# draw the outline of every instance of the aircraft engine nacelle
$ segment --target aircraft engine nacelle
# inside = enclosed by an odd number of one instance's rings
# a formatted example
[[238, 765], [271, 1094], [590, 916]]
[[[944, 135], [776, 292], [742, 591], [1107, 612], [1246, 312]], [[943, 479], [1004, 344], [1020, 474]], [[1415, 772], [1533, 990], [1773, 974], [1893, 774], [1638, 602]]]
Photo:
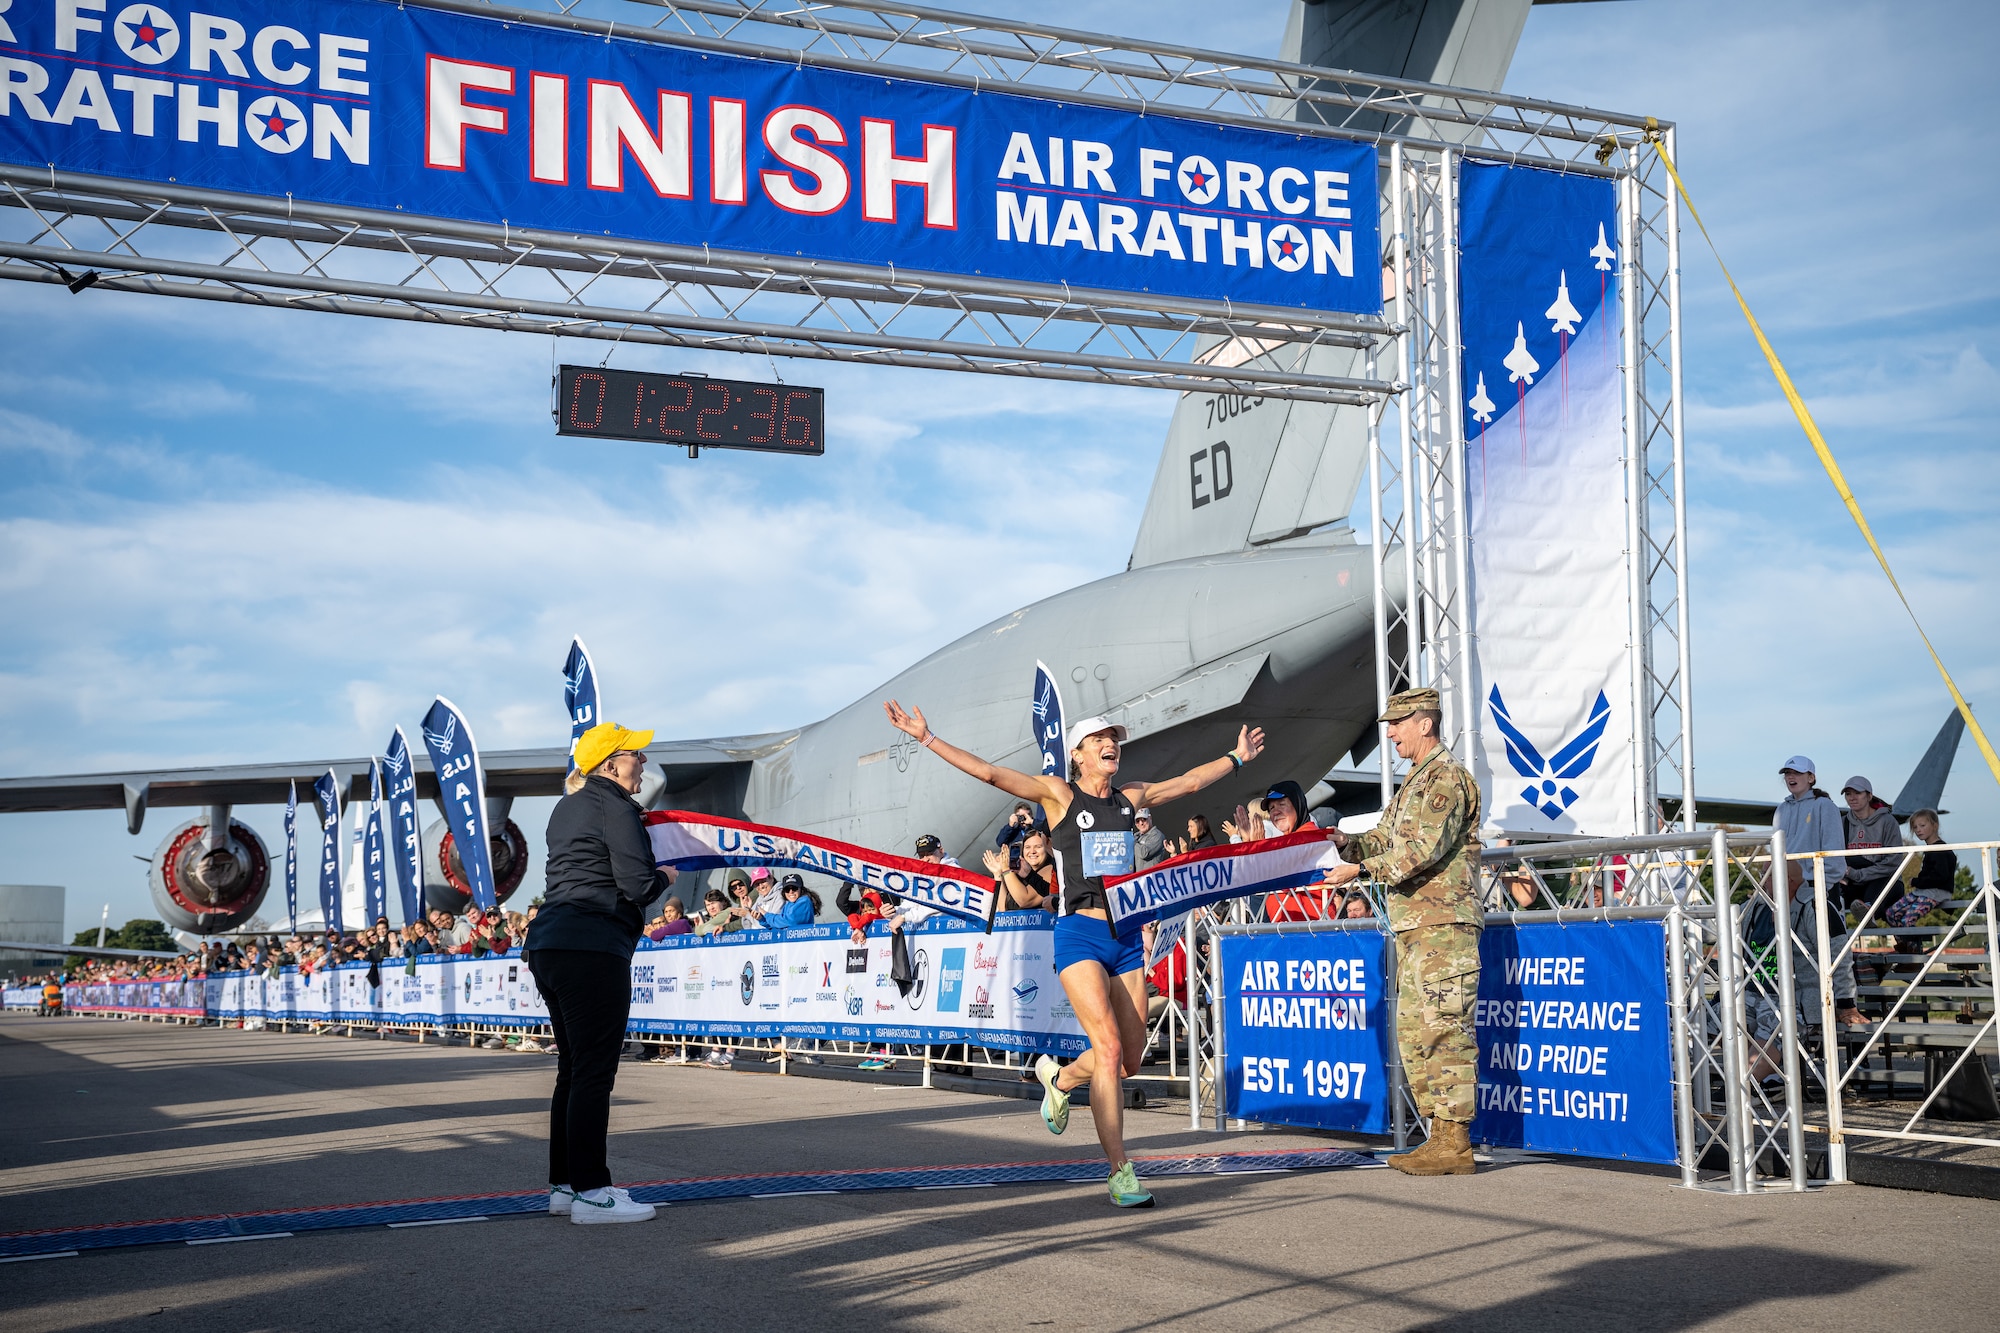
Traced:
[[[471, 904], [471, 892], [449, 828], [441, 818], [428, 826], [423, 833], [424, 901], [427, 909], [443, 910], [454, 915], [463, 913]], [[498, 832], [489, 838], [497, 901], [504, 903], [524, 881], [528, 869], [529, 847], [524, 834], [511, 819], [505, 820]]]
[[153, 902], [162, 920], [171, 928], [204, 935], [231, 931], [249, 919], [261, 904], [270, 885], [270, 858], [261, 838], [249, 826], [225, 817], [216, 823], [226, 824], [227, 836], [213, 841], [208, 836], [210, 817], [197, 817], [178, 826], [159, 846], [152, 859], [149, 877]]

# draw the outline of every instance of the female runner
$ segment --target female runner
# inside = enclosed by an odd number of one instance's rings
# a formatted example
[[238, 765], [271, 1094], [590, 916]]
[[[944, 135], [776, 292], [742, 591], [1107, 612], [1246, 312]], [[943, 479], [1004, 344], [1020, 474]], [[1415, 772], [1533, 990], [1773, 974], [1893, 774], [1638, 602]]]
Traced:
[[1132, 873], [1137, 808], [1161, 806], [1204, 789], [1256, 758], [1264, 748], [1261, 728], [1242, 727], [1235, 749], [1170, 781], [1113, 786], [1127, 729], [1098, 716], [1083, 720], [1068, 730], [1070, 780], [998, 767], [931, 734], [920, 708], [906, 711], [893, 699], [884, 705], [891, 724], [968, 775], [1016, 797], [1040, 802], [1047, 814], [1055, 855], [1060, 908], [1054, 935], [1055, 967], [1091, 1048], [1068, 1067], [1043, 1054], [1035, 1070], [1045, 1090], [1040, 1112], [1051, 1133], [1061, 1134], [1067, 1126], [1071, 1091], [1088, 1081], [1092, 1118], [1112, 1172], [1108, 1183], [1111, 1201], [1119, 1207], [1151, 1207], [1152, 1196], [1141, 1189], [1122, 1142], [1122, 1077], [1138, 1074], [1145, 1041], [1144, 948], [1137, 927], [1122, 940], [1111, 931], [1103, 878]]

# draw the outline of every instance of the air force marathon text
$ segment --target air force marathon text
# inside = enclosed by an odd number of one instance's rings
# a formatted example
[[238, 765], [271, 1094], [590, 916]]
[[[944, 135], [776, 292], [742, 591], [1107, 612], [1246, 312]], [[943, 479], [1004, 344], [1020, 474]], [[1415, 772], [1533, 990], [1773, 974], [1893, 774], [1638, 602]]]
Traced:
[[1376, 150], [1365, 144], [872, 76], [403, 6], [327, 0], [307, 8], [264, 0], [180, 6], [107, 0], [15, 0], [0, 13], [0, 158], [26, 166], [536, 229], [1121, 290], [1369, 313], [1380, 310]]

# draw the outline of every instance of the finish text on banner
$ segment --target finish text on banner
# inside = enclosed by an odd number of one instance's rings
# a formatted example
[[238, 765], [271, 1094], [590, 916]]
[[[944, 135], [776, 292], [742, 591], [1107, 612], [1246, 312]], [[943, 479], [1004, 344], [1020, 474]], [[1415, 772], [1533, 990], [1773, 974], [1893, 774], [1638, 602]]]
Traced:
[[1225, 990], [1224, 1048], [1227, 1115], [1253, 1121], [1378, 1133], [1388, 1131], [1388, 1046], [1390, 1039], [1384, 967], [1386, 937], [1377, 931], [1339, 931], [1316, 934], [1293, 933], [1219, 936]]
[[354, 0], [213, 0], [199, 14], [150, 2], [117, 6], [103, 0], [28, 0], [6, 13], [11, 45], [0, 46], [0, 158], [29, 166], [527, 228], [1055, 284], [1373, 314], [1381, 309], [1376, 150], [1368, 143], [1201, 123], [1156, 108], [1142, 114], [669, 45], [491, 18]]
[[1502, 1146], [1672, 1164], [1677, 1160], [1663, 925], [1655, 921], [1557, 925], [1490, 926], [1482, 932], [1480, 990], [1475, 1009], [1479, 1055], [1478, 1107], [1472, 1138]]

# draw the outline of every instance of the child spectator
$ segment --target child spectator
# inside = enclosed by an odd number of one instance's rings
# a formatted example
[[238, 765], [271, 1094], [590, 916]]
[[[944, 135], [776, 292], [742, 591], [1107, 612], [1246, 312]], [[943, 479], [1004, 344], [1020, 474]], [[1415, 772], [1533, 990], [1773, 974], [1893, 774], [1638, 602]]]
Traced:
[[[1917, 921], [1949, 900], [1956, 890], [1957, 854], [1947, 850], [1924, 852], [1919, 868], [1906, 893], [1885, 906], [1883, 916], [1887, 924], [1895, 926], [1914, 925]], [[1938, 813], [1926, 807], [1912, 814], [1909, 821], [1910, 834], [1919, 844], [1936, 845], [1943, 843]]]
[[854, 896], [854, 885], [844, 885], [837, 895], [836, 907], [846, 915], [851, 931], [851, 941], [856, 944], [863, 943], [870, 925], [884, 919], [882, 896], [878, 891], [871, 889], [860, 893], [857, 901]]

